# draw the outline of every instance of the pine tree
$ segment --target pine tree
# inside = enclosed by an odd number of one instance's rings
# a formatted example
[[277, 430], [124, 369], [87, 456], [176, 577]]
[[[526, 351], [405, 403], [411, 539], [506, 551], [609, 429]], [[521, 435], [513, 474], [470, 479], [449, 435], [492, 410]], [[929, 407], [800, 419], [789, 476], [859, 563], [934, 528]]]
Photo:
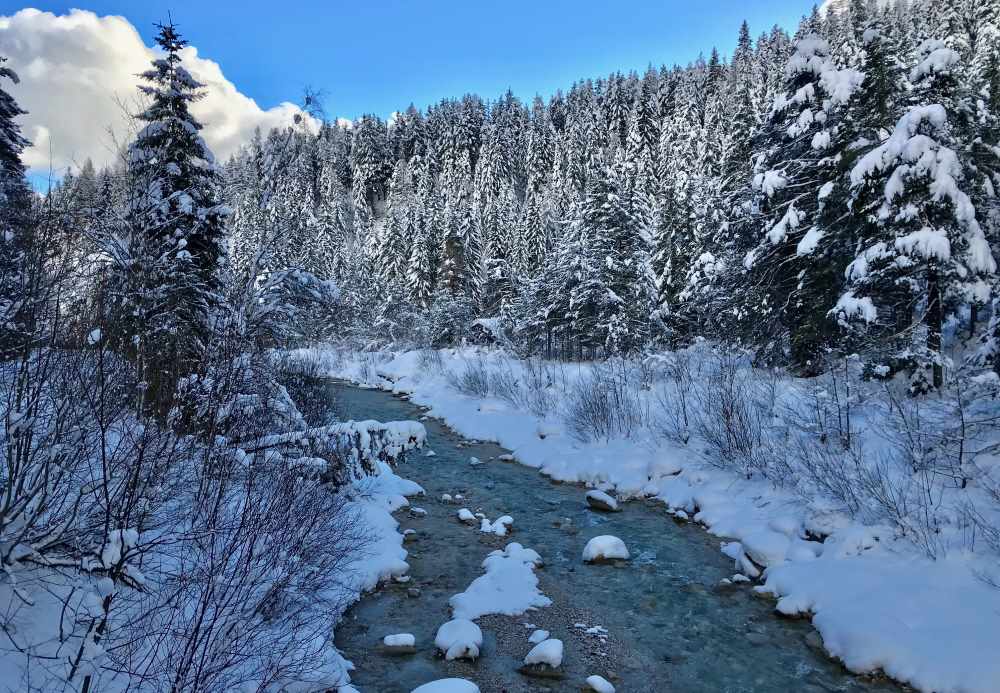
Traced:
[[146, 124], [128, 150], [133, 189], [128, 212], [132, 236], [130, 263], [119, 270], [126, 275], [112, 285], [119, 291], [117, 316], [122, 319], [124, 346], [139, 358], [154, 398], [161, 405], [169, 402], [176, 379], [195, 364], [213, 330], [213, 315], [220, 303], [227, 248], [226, 221], [229, 211], [220, 198], [221, 177], [211, 152], [198, 133], [202, 127], [189, 112], [189, 105], [202, 97], [201, 86], [181, 64], [180, 52], [186, 44], [172, 24], [160, 25], [156, 41], [163, 53], [141, 77], [148, 83], [139, 89], [151, 99], [150, 106], [137, 117]]
[[800, 38], [786, 68], [786, 90], [775, 99], [770, 120], [762, 134], [764, 150], [758, 160], [753, 184], [757, 195], [755, 203], [764, 216], [763, 238], [746, 254], [744, 261], [750, 281], [748, 320], [756, 342], [772, 350], [772, 355], [783, 347], [781, 339], [771, 341], [764, 335], [787, 336], [793, 364], [806, 374], [818, 374], [823, 353], [835, 339], [835, 327], [827, 315], [829, 308], [824, 299], [839, 290], [838, 266], [847, 263], [836, 256], [843, 249], [837, 238], [837, 228], [823, 228], [818, 211], [835, 175], [834, 160], [829, 153], [837, 136], [836, 107], [844, 105], [863, 78], [854, 70], [837, 70], [830, 57], [827, 42], [813, 33]]
[[[841, 320], [853, 319], [868, 324], [885, 345], [874, 357], [891, 372], [904, 367], [913, 371], [915, 392], [943, 385], [943, 325], [946, 315], [966, 303], [987, 301], [997, 268], [968, 189], [971, 176], [964, 143], [957, 139], [955, 125], [964, 106], [958, 75], [959, 54], [941, 41], [926, 40], [918, 50], [918, 62], [910, 74], [914, 104], [900, 118], [887, 140], [860, 159], [851, 172], [852, 183], [859, 191], [871, 185], [883, 192], [882, 204], [869, 215], [877, 234], [865, 242], [847, 271], [848, 287], [837, 304]], [[902, 327], [908, 328], [913, 314], [919, 318], [910, 343], [899, 344], [894, 337]]]
[[23, 136], [15, 118], [26, 113], [2, 87], [4, 78], [18, 84], [18, 75], [4, 64], [6, 58], [0, 55], [0, 361], [6, 360], [20, 347], [25, 345], [31, 326], [27, 324], [30, 298], [30, 288], [26, 265], [33, 241], [28, 216], [30, 209], [30, 194], [25, 177], [25, 169], [21, 159], [22, 151], [31, 144]]

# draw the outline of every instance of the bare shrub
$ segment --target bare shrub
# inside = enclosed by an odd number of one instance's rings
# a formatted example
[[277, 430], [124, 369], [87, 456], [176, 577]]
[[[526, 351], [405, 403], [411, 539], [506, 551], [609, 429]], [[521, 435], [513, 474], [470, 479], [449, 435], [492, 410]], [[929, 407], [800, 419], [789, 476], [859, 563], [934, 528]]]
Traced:
[[638, 392], [639, 386], [630, 379], [626, 362], [618, 360], [595, 366], [591, 372], [579, 380], [568, 392], [564, 420], [574, 437], [582, 441], [605, 440], [622, 437], [630, 437], [645, 421], [647, 411]]
[[483, 398], [490, 396], [491, 374], [486, 360], [481, 354], [470, 359], [466, 359], [458, 371], [450, 370], [446, 371], [446, 378], [449, 385], [458, 392], [468, 395]]

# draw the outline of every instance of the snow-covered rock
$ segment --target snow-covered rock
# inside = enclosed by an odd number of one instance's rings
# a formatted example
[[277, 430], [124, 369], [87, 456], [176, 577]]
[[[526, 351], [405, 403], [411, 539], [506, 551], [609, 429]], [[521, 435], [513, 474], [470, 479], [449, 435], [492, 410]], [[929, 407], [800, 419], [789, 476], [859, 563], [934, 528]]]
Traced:
[[476, 457], [472, 456], [474, 457], [470, 457], [469, 462], [470, 466], [478, 466], [484, 464], [485, 464], [485, 462]]
[[603, 677], [598, 675], [592, 675], [587, 678], [586, 681], [587, 690], [593, 691], [596, 693], [615, 693], [615, 687]]
[[586, 562], [597, 562], [615, 560], [627, 560], [631, 557], [625, 544], [620, 538], [609, 535], [600, 535], [589, 540], [584, 549], [583, 554], [583, 560]]
[[477, 520], [476, 516], [472, 512], [466, 508], [462, 508], [457, 512], [457, 516], [460, 521], [467, 524], [475, 524]]
[[532, 632], [528, 639], [529, 643], [537, 644], [549, 638], [550, 633], [546, 630], [539, 629]]
[[497, 458], [499, 461], [510, 462], [514, 462], [515, 458], [513, 454], [506, 453], [498, 456]]
[[416, 652], [414, 635], [407, 633], [396, 634], [388, 635], [383, 638], [383, 647], [385, 652], [392, 654], [411, 654]]
[[464, 679], [450, 678], [448, 679], [441, 679], [424, 684], [412, 690], [411, 693], [480, 693], [480, 689], [473, 683]]
[[539, 643], [532, 648], [524, 658], [524, 665], [537, 665], [542, 664], [547, 665], [552, 668], [557, 668], [561, 666], [564, 652], [564, 648], [562, 640], [558, 639], [547, 639]]
[[538, 553], [513, 541], [503, 549], [491, 552], [483, 562], [486, 573], [473, 581], [465, 592], [454, 595], [449, 601], [455, 617], [461, 619], [474, 619], [486, 614], [519, 615], [530, 609], [546, 607], [552, 603], [538, 588], [538, 579], [533, 570], [542, 563]]
[[596, 490], [591, 490], [586, 493], [586, 500], [589, 506], [593, 509], [608, 512], [616, 512], [620, 510], [617, 501], [610, 495], [602, 491]]
[[484, 518], [481, 521], [480, 532], [491, 534], [502, 537], [508, 534], [513, 524], [513, 518], [509, 515], [503, 515], [495, 521], [491, 523], [488, 519]]
[[483, 639], [482, 631], [476, 623], [464, 618], [456, 618], [441, 625], [438, 630], [435, 637], [435, 646], [443, 652], [446, 660], [463, 659], [473, 660], [478, 658]]
[[419, 507], [412, 507], [408, 510], [410, 515], [415, 518], [421, 518], [426, 516], [428, 512], [424, 509]]

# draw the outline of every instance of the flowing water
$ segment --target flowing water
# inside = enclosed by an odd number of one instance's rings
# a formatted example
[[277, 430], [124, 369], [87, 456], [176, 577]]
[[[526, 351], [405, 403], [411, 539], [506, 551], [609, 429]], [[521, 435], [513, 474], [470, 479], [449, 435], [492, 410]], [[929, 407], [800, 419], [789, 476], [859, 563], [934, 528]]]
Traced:
[[[467, 442], [434, 419], [425, 420], [432, 457], [416, 452], [396, 471], [424, 486], [427, 497], [410, 499], [428, 515], [414, 519], [405, 509], [397, 513], [402, 528], [415, 528], [418, 538], [408, 544], [411, 582], [385, 586], [350, 609], [336, 633], [336, 645], [355, 663], [354, 684], [362, 693], [408, 693], [419, 684], [455, 675], [476, 682], [484, 693], [531, 691], [580, 691], [585, 677], [596, 673], [612, 680], [618, 692], [703, 691], [747, 692], [900, 691], [888, 681], [857, 678], [807, 645], [810, 623], [776, 617], [772, 602], [752, 596], [750, 587], [719, 589], [719, 581], [735, 572], [732, 561], [719, 552], [719, 540], [695, 525], [675, 523], [659, 502], [625, 502], [623, 512], [604, 514], [588, 510], [581, 486], [553, 483], [531, 468], [494, 459], [507, 451], [493, 444]], [[462, 591], [483, 572], [481, 564], [487, 553], [513, 540], [539, 552], [546, 565], [537, 571], [541, 589], [554, 605], [516, 617], [489, 616], [478, 620], [485, 637], [480, 659], [476, 663], [446, 662], [436, 654], [432, 640], [439, 625], [451, 618], [447, 598]], [[340, 419], [414, 420], [423, 414], [421, 408], [388, 393], [333, 383], [334, 411]], [[529, 679], [516, 671], [530, 646], [528, 623], [545, 629], [565, 643], [562, 679]], [[617, 565], [585, 565], [580, 556], [589, 537], [609, 533], [625, 540], [633, 560]], [[485, 513], [490, 519], [509, 513], [515, 520], [513, 535], [503, 539], [486, 535], [455, 519], [460, 506]], [[416, 655], [385, 655], [379, 646], [384, 635], [407, 632], [416, 635]], [[439, 502], [443, 493], [464, 495], [459, 505]], [[607, 637], [589, 632], [576, 624], [607, 629]], [[489, 462], [470, 467], [470, 455]]]

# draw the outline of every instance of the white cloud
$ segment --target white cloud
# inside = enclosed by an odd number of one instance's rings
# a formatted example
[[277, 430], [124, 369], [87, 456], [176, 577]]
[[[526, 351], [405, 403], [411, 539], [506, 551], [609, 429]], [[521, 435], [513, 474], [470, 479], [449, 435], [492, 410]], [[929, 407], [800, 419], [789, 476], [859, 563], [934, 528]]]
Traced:
[[[128, 20], [119, 16], [98, 16], [91, 11], [73, 10], [62, 16], [27, 8], [11, 16], [0, 16], [0, 54], [8, 57], [7, 65], [20, 75], [20, 85], [4, 84], [28, 114], [19, 119], [23, 130], [34, 145], [25, 152], [25, 163], [34, 171], [47, 171], [51, 166], [59, 176], [67, 166], [79, 166], [89, 157], [99, 166], [114, 160], [114, 142], [128, 140], [127, 118], [121, 105], [132, 111], [138, 110], [137, 73], [147, 69], [154, 54]], [[299, 108], [288, 102], [264, 111], [225, 77], [218, 63], [198, 56], [197, 48], [190, 46], [181, 54], [185, 65], [195, 78], [204, 83], [206, 96], [192, 106], [192, 113], [204, 124], [203, 136], [220, 161], [226, 158], [259, 127], [264, 131], [291, 123]]]

